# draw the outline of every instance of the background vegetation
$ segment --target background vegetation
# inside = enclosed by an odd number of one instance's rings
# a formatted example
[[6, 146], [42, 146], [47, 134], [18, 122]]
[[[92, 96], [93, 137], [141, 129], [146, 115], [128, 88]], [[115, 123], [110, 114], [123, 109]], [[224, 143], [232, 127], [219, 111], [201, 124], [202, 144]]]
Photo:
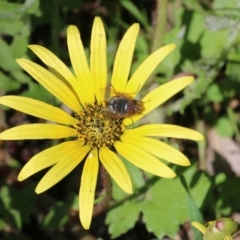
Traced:
[[[109, 209], [94, 217], [90, 231], [84, 231], [79, 224], [77, 203], [81, 166], [62, 181], [43, 194], [36, 195], [34, 191], [36, 184], [46, 171], [41, 172], [20, 183], [16, 179], [21, 167], [36, 153], [56, 143], [52, 141], [16, 141], [0, 142], [0, 240], [24, 240], [37, 239], [41, 240], [110, 239], [163, 239], [201, 239], [201, 235], [191, 230], [189, 221], [205, 222], [224, 216], [240, 219], [240, 145], [239, 119], [240, 107], [239, 101], [240, 93], [240, 4], [239, 0], [114, 0], [92, 1], [74, 0], [63, 1], [53, 0], [0, 0], [0, 95], [11, 94], [32, 97], [61, 107], [59, 102], [25, 73], [15, 62], [16, 58], [27, 58], [42, 64], [27, 48], [27, 44], [39, 44], [49, 49], [70, 66], [66, 43], [66, 29], [69, 24], [74, 24], [79, 27], [84, 45], [88, 54], [92, 24], [95, 16], [100, 16], [105, 24], [108, 40], [108, 67], [110, 75], [117, 46], [127, 28], [137, 21], [142, 27], [137, 41], [133, 63], [132, 71], [154, 50], [162, 45], [173, 43], [177, 45], [176, 49], [162, 62], [141, 92], [142, 96], [156, 86], [181, 75], [192, 75], [196, 77], [196, 81], [182, 93], [177, 95], [160, 108], [154, 111], [145, 121], [171, 123], [196, 129], [205, 135], [206, 141], [197, 144], [190, 141], [183, 141], [172, 139], [165, 140], [186, 153], [193, 165], [188, 168], [174, 168], [179, 176], [173, 180], [160, 179], [143, 172], [126, 162], [134, 185], [134, 195], [127, 197], [113, 182], [113, 199]], [[1, 106], [0, 111], [0, 130], [26, 123], [41, 122], [41, 120]]]

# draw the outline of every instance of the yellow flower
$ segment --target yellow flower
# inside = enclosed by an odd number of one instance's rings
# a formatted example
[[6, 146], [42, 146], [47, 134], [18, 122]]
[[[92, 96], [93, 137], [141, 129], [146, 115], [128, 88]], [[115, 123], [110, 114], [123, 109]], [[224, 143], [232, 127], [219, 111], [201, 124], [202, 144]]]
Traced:
[[[75, 118], [60, 109], [37, 100], [16, 96], [4, 96], [0, 98], [0, 103], [31, 115], [57, 123], [58, 124], [31, 124], [15, 127], [0, 133], [0, 139], [5, 140], [36, 139], [56, 139], [73, 137], [73, 139], [47, 149], [35, 155], [23, 168], [18, 177], [20, 181], [45, 168], [53, 166], [40, 181], [36, 189], [37, 194], [45, 191], [58, 182], [73, 170], [81, 161], [85, 160], [79, 195], [80, 220], [84, 228], [88, 229], [90, 225], [93, 209], [96, 184], [100, 160], [104, 167], [119, 186], [127, 193], [132, 193], [131, 179], [123, 163], [117, 154], [119, 154], [138, 167], [151, 173], [161, 177], [171, 178], [175, 177], [175, 173], [158, 158], [183, 166], [191, 165], [189, 160], [179, 151], [163, 142], [152, 137], [172, 137], [189, 139], [198, 141], [204, 138], [196, 131], [173, 125], [165, 124], [147, 124], [143, 126], [131, 129], [128, 126], [137, 121], [178, 92], [193, 82], [193, 77], [182, 77], [166, 83], [147, 94], [142, 100], [144, 107], [144, 113], [124, 118], [110, 118], [105, 116], [106, 102], [103, 94], [99, 90], [107, 87], [107, 60], [105, 31], [101, 19], [96, 16], [92, 30], [90, 52], [90, 67], [88, 63], [77, 27], [69, 26], [67, 32], [67, 43], [74, 74], [70, 71], [64, 63], [51, 52], [45, 48], [37, 45], [28, 46], [47, 66], [48, 70], [35, 63], [25, 59], [17, 59], [18, 64], [37, 81], [62, 102], [74, 111]], [[130, 95], [134, 98], [150, 75], [163, 58], [176, 47], [172, 44], [162, 47], [153, 53], [145, 60], [128, 80], [135, 43], [139, 29], [139, 24], [133, 24], [124, 35], [117, 52], [111, 79], [111, 86], [118, 92]]]
[[232, 234], [237, 230], [238, 226], [237, 222], [230, 218], [220, 218], [220, 219], [213, 221], [208, 222], [205, 226], [200, 223], [196, 222], [192, 222], [192, 225], [200, 231], [204, 236], [203, 235], [203, 240], [233, 240], [232, 236], [230, 235]]

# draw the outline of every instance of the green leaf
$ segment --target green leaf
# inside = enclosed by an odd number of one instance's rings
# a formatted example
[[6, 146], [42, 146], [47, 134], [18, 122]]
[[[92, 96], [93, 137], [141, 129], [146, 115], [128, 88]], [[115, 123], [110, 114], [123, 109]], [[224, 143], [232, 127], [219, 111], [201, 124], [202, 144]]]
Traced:
[[147, 198], [142, 204], [143, 219], [149, 232], [153, 232], [159, 239], [165, 235], [172, 237], [177, 233], [180, 224], [188, 220], [189, 220], [188, 195], [179, 178], [174, 179], [160, 179], [151, 187], [147, 193]]
[[19, 3], [10, 3], [6, 1], [0, 1], [0, 21], [14, 21], [18, 20], [21, 16], [22, 15], [20, 10], [21, 4]]
[[11, 74], [16, 80], [17, 81], [20, 83], [30, 83], [31, 81], [31, 77], [30, 79], [29, 75], [26, 74], [20, 69], [12, 72], [11, 73]]
[[[131, 179], [132, 183], [133, 189], [138, 189], [144, 186], [145, 184], [145, 182], [143, 178], [143, 172], [138, 168], [132, 164], [130, 162], [119, 156], [123, 162], [126, 167]], [[130, 195], [126, 194], [113, 180], [113, 188], [112, 186], [113, 194], [113, 198], [116, 200], [120, 200], [125, 199], [125, 198]]]
[[37, 16], [41, 15], [40, 14], [39, 8], [40, 6], [40, 1], [38, 0], [25, 0], [24, 5], [23, 3], [22, 10], [24, 10], [26, 13], [31, 14], [35, 14]]
[[116, 183], [116, 182], [112, 180], [112, 196], [114, 200], [121, 200], [127, 197], [129, 195], [123, 191]]
[[20, 230], [22, 225], [21, 218], [19, 212], [14, 209], [12, 209], [9, 203], [11, 198], [9, 196], [8, 190], [7, 190], [4, 185], [1, 189], [1, 195], [0, 193], [1, 198], [0, 203], [1, 216], [2, 220], [0, 224], [1, 224], [0, 228], [4, 228], [5, 226], [9, 226], [9, 225], [14, 228]]
[[124, 162], [124, 166], [125, 165], [127, 169], [129, 174], [132, 181], [133, 189], [138, 189], [144, 186], [145, 184], [145, 182], [143, 178], [143, 173], [144, 175], [143, 171], [138, 168], [134, 165], [128, 161], [124, 159], [121, 156], [121, 160]]
[[[234, 59], [233, 61], [229, 61], [227, 64], [226, 73], [227, 77], [233, 80], [240, 82], [239, 75], [239, 67], [240, 63], [238, 61], [234, 62]], [[239, 57], [240, 59], [240, 56]]]
[[191, 9], [197, 12], [204, 12], [204, 11], [203, 7], [202, 7], [200, 2], [196, 1], [188, 0], [184, 0], [183, 3], [188, 7], [186, 8]]
[[223, 101], [224, 99], [223, 95], [219, 86], [220, 85], [218, 85], [214, 83], [214, 84], [211, 85], [207, 90], [206, 94], [209, 100], [215, 103], [218, 103]]
[[32, 212], [35, 207], [35, 202], [36, 194], [35, 192], [36, 184], [30, 184], [26, 186], [20, 191], [16, 191], [14, 195], [13, 197], [12, 195], [13, 208], [14, 208], [18, 209], [20, 213], [21, 219], [24, 223], [29, 223], [29, 216]]
[[234, 130], [229, 119], [226, 117], [222, 117], [218, 119], [214, 127], [218, 133], [220, 135], [224, 137], [232, 137], [234, 134]]
[[[202, 214], [199, 209], [202, 209], [204, 205], [208, 204], [208, 200], [212, 194], [214, 183], [213, 179], [210, 177], [204, 172], [198, 169], [197, 170], [196, 164], [194, 164], [186, 170], [182, 176], [180, 176], [181, 181], [183, 185], [188, 193], [188, 204], [190, 220], [192, 223], [192, 221], [203, 222], [203, 218]], [[197, 240], [202, 240], [202, 235], [197, 229], [193, 228], [194, 234], [194, 239]]]
[[4, 74], [0, 71], [0, 88], [1, 90], [6, 92], [15, 90], [20, 88], [20, 84], [12, 79], [12, 78]]
[[141, 11], [134, 5], [132, 1], [120, 0], [120, 4], [134, 16], [149, 32], [151, 28], [150, 27], [148, 23], [147, 18], [143, 15], [143, 11]]
[[[162, 179], [155, 177], [150, 178], [147, 186], [142, 186], [136, 194], [129, 197], [128, 200], [122, 200], [116, 203], [115, 207], [108, 213], [106, 223], [110, 225], [109, 230], [113, 237], [119, 236], [127, 231], [134, 226], [134, 219], [136, 222], [138, 214], [143, 213], [143, 219], [149, 232], [153, 232], [156, 236], [160, 238], [165, 235], [173, 236], [177, 233], [180, 224], [190, 219], [200, 221], [202, 220], [202, 216], [199, 210], [206, 202], [211, 193], [213, 182], [205, 173], [197, 169], [195, 165], [186, 170], [182, 176], [183, 180], [182, 181], [178, 178], [174, 179]], [[125, 219], [132, 215], [131, 209], [133, 211], [133, 215], [129, 223], [127, 219], [126, 221], [130, 226], [125, 225]], [[120, 219], [124, 219], [124, 225], [119, 224]]]
[[14, 57], [13, 56], [10, 46], [1, 38], [0, 39], [0, 59], [4, 59], [4, 61], [1, 61], [1, 68], [5, 70], [6, 71], [15, 71], [19, 69], [20, 68], [17, 64]]
[[227, 57], [227, 64], [226, 71], [226, 75], [229, 80], [230, 77], [230, 79], [239, 83], [240, 81], [239, 75], [239, 71], [240, 61], [239, 62], [240, 56], [240, 46], [239, 44], [237, 45], [229, 51], [229, 53]]
[[189, 193], [194, 202], [198, 208], [202, 208], [206, 203], [205, 201], [211, 196], [213, 188], [214, 182], [213, 178], [212, 178], [206, 174], [208, 173], [202, 171], [197, 168], [196, 164], [194, 164], [186, 169], [184, 172], [183, 176], [185, 180], [187, 185], [187, 189], [186, 189]]
[[21, 229], [22, 223], [22, 222], [27, 223], [29, 222], [29, 216], [30, 214], [33, 210], [35, 206], [34, 203], [35, 194], [34, 190], [35, 186], [36, 185], [32, 184], [27, 186], [20, 191], [15, 190], [12, 186], [4, 186], [1, 188], [0, 197], [2, 201], [5, 210], [4, 211], [5, 218], [8, 223], [18, 229]]
[[28, 27], [29, 29], [29, 26], [24, 23], [25, 22], [18, 20], [20, 21], [13, 21], [15, 22], [7, 21], [0, 21], [0, 31], [8, 35], [9, 35], [13, 36], [18, 34], [23, 28], [24, 30], [24, 27]]
[[222, 102], [224, 99], [223, 95], [219, 87], [215, 82], [214, 84], [213, 84], [208, 88], [206, 93], [207, 97], [209, 100], [210, 101], [216, 103]]
[[227, 33], [229, 33], [225, 30], [222, 30], [218, 31], [206, 31], [202, 37], [200, 41], [201, 47], [201, 56], [204, 58], [212, 58], [217, 59], [228, 44], [227, 45], [228, 40], [228, 36]]
[[28, 40], [28, 36], [22, 35], [18, 35], [16, 36], [15, 36], [11, 45], [11, 48], [14, 58], [19, 58], [25, 55], [27, 50]]
[[130, 229], [134, 227], [135, 223], [138, 219], [140, 214], [141, 209], [141, 205], [134, 199], [133, 200], [127, 201], [118, 207], [113, 209], [109, 211], [107, 215], [106, 222], [109, 226], [109, 233], [111, 234], [111, 238], [115, 238], [125, 233]]
[[63, 226], [68, 220], [69, 218], [69, 212], [74, 201], [74, 195], [71, 194], [68, 198], [66, 202], [63, 202], [59, 201], [55, 203], [54, 203], [49, 212], [46, 216], [43, 221], [43, 225], [42, 225], [45, 229], [54, 228], [59, 228]]
[[217, 206], [219, 210], [221, 215], [229, 216], [232, 212], [239, 211], [239, 205], [240, 187], [239, 189], [240, 183], [240, 177], [235, 177], [231, 178], [219, 174], [222, 179], [218, 182], [217, 189], [220, 194], [221, 197], [217, 198], [217, 202], [216, 206]]
[[[193, 12], [185, 11], [185, 15], [188, 15], [189, 18], [191, 18], [191, 20], [189, 23], [189, 25], [187, 35], [187, 39], [192, 43], [198, 43], [199, 40], [201, 36], [205, 30], [205, 28], [204, 15], [198, 12]], [[196, 45], [195, 47], [197, 47]]]
[[47, 90], [37, 83], [33, 82], [30, 82], [29, 85], [29, 90], [23, 92], [22, 96], [23, 96], [35, 99], [48, 103], [52, 105], [59, 105], [59, 101], [58, 103], [57, 100], [51, 93], [50, 94]]
[[[203, 222], [203, 217], [198, 207], [197, 207], [195, 203], [189, 195], [188, 200], [188, 204], [190, 216], [190, 222], [196, 221], [199, 222]], [[193, 228], [194, 236], [194, 240], [202, 240], [202, 235], [197, 229]]]
[[217, 10], [220, 9], [225, 10], [223, 9], [227, 10], [232, 9], [233, 11], [237, 9], [235, 8], [239, 6], [239, 0], [227, 0], [229, 1], [223, 0], [214, 0], [213, 3], [213, 9]]

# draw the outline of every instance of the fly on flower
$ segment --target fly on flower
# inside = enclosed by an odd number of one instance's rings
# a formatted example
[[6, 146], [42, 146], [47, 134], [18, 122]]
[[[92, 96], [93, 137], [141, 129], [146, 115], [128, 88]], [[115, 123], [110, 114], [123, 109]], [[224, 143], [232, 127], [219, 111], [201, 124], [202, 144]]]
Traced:
[[[137, 35], [139, 31], [139, 24], [132, 24], [123, 37], [117, 51], [112, 72], [110, 84], [115, 89], [122, 94], [115, 93], [110, 99], [106, 101], [103, 94], [99, 94], [99, 89], [105, 88], [108, 80], [107, 47], [106, 36], [104, 26], [100, 18], [96, 17], [93, 24], [90, 48], [90, 61], [87, 60], [78, 28], [72, 25], [67, 28], [67, 43], [73, 72], [55, 55], [47, 49], [38, 45], [30, 45], [29, 47], [42, 61], [48, 68], [43, 67], [27, 59], [17, 59], [18, 64], [37, 81], [59, 100], [75, 112], [75, 118], [61, 109], [38, 100], [20, 96], [0, 96], [0, 104], [7, 106], [31, 115], [54, 123], [36, 123], [17, 126], [0, 133], [0, 140], [53, 139], [65, 139], [65, 141], [42, 151], [33, 156], [24, 166], [18, 176], [18, 180], [22, 181], [41, 170], [51, 167], [38, 184], [35, 191], [39, 194], [47, 190], [60, 181], [82, 162], [84, 166], [80, 179], [79, 202], [79, 217], [84, 228], [89, 229], [92, 217], [100, 162], [104, 168], [118, 185], [122, 189], [129, 194], [133, 192], [131, 179], [127, 169], [122, 160], [121, 156], [141, 169], [160, 177], [172, 178], [176, 176], [175, 172], [167, 165], [162, 160], [183, 166], [189, 166], [190, 162], [185, 155], [173, 147], [158, 139], [160, 137], [174, 137], [198, 141], [203, 140], [203, 136], [194, 130], [170, 124], [157, 123], [144, 125], [139, 127], [132, 127], [131, 124], [136, 122], [177, 93], [193, 82], [193, 77], [184, 76], [159, 86], [144, 96], [141, 101], [135, 99], [135, 97], [159, 63], [176, 47], [173, 43], [160, 48], [147, 57], [130, 77], [130, 72]], [[105, 118], [102, 112], [108, 104], [108, 112], [115, 114], [118, 118]]]
[[125, 93], [121, 93], [115, 90], [112, 85], [112, 87], [107, 87], [105, 90], [106, 108], [104, 109], [105, 115], [107, 115], [111, 118], [119, 118], [123, 119], [127, 117], [130, 117], [137, 114], [142, 114], [144, 110], [144, 105], [142, 101], [138, 100], [131, 96], [131, 94]]

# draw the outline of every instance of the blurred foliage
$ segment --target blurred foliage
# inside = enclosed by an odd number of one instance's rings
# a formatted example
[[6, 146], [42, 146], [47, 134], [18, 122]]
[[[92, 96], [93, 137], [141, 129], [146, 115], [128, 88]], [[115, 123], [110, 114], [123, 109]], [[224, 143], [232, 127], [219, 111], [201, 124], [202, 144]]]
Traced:
[[[185, 0], [173, 0], [168, 2], [167, 26], [164, 35], [164, 44], [175, 43], [177, 47], [157, 68], [154, 75], [150, 77], [141, 94], [143, 95], [157, 84], [161, 84], [182, 75], [192, 75], [196, 78], [195, 82], [182, 93], [168, 101], [158, 112], [148, 118], [149, 121], [162, 121], [194, 128], [206, 135], [206, 142], [196, 145], [188, 142], [172, 141], [168, 142], [182, 149], [191, 158], [192, 166], [185, 169], [177, 168], [178, 177], [173, 180], [157, 178], [144, 173], [126, 161], [125, 163], [131, 175], [135, 192], [129, 197], [113, 182], [113, 201], [107, 214], [95, 217], [88, 234], [79, 227], [77, 203], [80, 171], [81, 166], [64, 180], [45, 193], [38, 196], [34, 193], [34, 187], [44, 173], [37, 174], [21, 184], [17, 182], [16, 177], [20, 168], [31, 156], [50, 145], [54, 145], [54, 141], [33, 141], [0, 143], [0, 189], [0, 238], [4, 240], [21, 239], [61, 240], [68, 239], [82, 239], [86, 236], [90, 239], [112, 239], [161, 239], [164, 235], [173, 238], [178, 234], [185, 240], [187, 235], [181, 235], [181, 231], [188, 232], [186, 221], [205, 222], [223, 216], [231, 216], [240, 212], [240, 172], [224, 159], [225, 163], [231, 171], [221, 167], [219, 153], [215, 154], [214, 171], [208, 169], [208, 151], [215, 141], [209, 137], [209, 130], [215, 131], [219, 138], [231, 140], [237, 147], [239, 160], [240, 136], [239, 128], [240, 70], [240, 0], [201, 0], [197, 1]], [[16, 63], [15, 58], [28, 58], [38, 63], [42, 64], [27, 48], [27, 44], [38, 44], [48, 48], [71, 67], [66, 44], [66, 29], [69, 24], [76, 24], [79, 28], [86, 51], [88, 55], [92, 23], [95, 16], [100, 16], [105, 24], [108, 40], [108, 67], [110, 76], [116, 50], [123, 34], [132, 23], [139, 22], [141, 29], [137, 42], [131, 72], [150, 54], [154, 35], [157, 4], [161, 4], [161, 0], [138, 0], [94, 1], [73, 0], [63, 1], [53, 0], [49, 1], [31, 0], [0, 0], [0, 95], [14, 94], [39, 99], [54, 105], [61, 105], [56, 99], [26, 74]], [[41, 121], [28, 117], [21, 117], [13, 110], [1, 112], [1, 128], [6, 125], [16, 125], [20, 121]], [[201, 239], [201, 234], [194, 230], [195, 240]]]

